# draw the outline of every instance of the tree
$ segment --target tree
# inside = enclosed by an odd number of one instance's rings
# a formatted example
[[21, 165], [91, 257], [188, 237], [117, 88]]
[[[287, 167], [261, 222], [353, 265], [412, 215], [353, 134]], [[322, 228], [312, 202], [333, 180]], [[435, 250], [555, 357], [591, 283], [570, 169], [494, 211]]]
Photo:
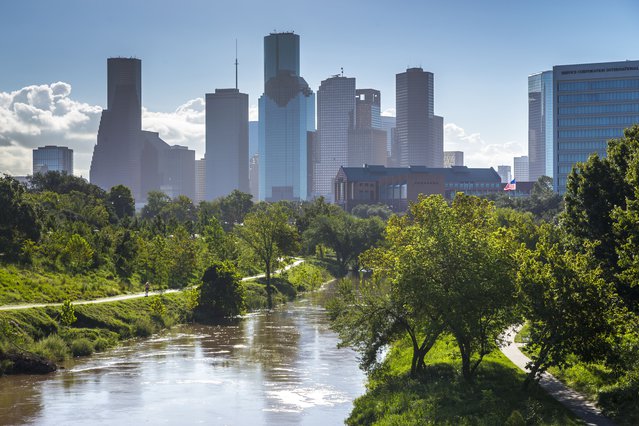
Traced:
[[93, 262], [93, 256], [94, 252], [86, 240], [78, 234], [73, 234], [68, 240], [63, 252], [62, 258], [72, 272], [77, 273], [84, 271], [90, 267]]
[[387, 206], [383, 204], [375, 204], [371, 205], [367, 204], [359, 204], [353, 208], [351, 212], [353, 215], [362, 218], [368, 218], [376, 216], [385, 221], [393, 214], [392, 210]]
[[10, 259], [16, 259], [20, 257], [22, 247], [25, 241], [30, 240], [36, 242], [40, 239], [40, 224], [38, 223], [35, 211], [31, 205], [25, 201], [25, 189], [18, 181], [6, 175], [0, 178], [0, 256], [5, 256]]
[[[424, 358], [445, 328], [439, 317], [429, 317], [425, 310], [414, 311], [415, 300], [408, 298], [394, 282], [380, 275], [379, 270], [372, 279], [357, 281], [345, 280], [340, 282], [336, 295], [330, 301], [327, 307], [331, 321], [331, 327], [340, 336], [340, 347], [352, 347], [360, 354], [360, 367], [369, 373], [378, 366], [378, 357], [381, 350], [389, 344], [406, 336], [410, 338], [412, 345], [411, 375], [415, 376], [425, 368]], [[373, 252], [368, 252], [371, 257], [381, 256], [385, 258], [385, 254]], [[374, 262], [379, 265], [379, 258]]]
[[199, 302], [195, 312], [202, 318], [233, 316], [241, 314], [245, 310], [244, 299], [244, 288], [240, 282], [240, 277], [232, 263], [227, 262], [216, 262], [205, 270], [202, 279], [202, 283], [199, 287]]
[[568, 177], [565, 199], [565, 211], [561, 218], [562, 225], [575, 240], [575, 248], [583, 247], [585, 242], [596, 243], [593, 250], [595, 266], [600, 266], [606, 280], [615, 283], [622, 298], [635, 311], [639, 310], [639, 290], [633, 277], [632, 271], [633, 259], [639, 248], [635, 236], [639, 234], [639, 223], [634, 218], [639, 194], [637, 190], [639, 159], [639, 124], [625, 130], [623, 138], [610, 140], [607, 149], [607, 157], [603, 159], [594, 154], [584, 163], [578, 163]]
[[147, 201], [146, 205], [142, 208], [141, 215], [142, 219], [151, 219], [159, 215], [163, 208], [170, 203], [171, 199], [165, 193], [158, 191], [150, 191], [147, 196]]
[[101, 200], [105, 198], [106, 192], [96, 185], [89, 183], [86, 179], [68, 174], [66, 172], [54, 171], [50, 171], [45, 173], [37, 173], [29, 178], [29, 185], [30, 191], [38, 193], [48, 191], [54, 192], [60, 194], [68, 194], [74, 191], [89, 195]]
[[307, 245], [312, 247], [321, 244], [334, 250], [341, 275], [346, 275], [349, 265], [357, 266], [358, 256], [367, 249], [373, 246], [382, 238], [384, 227], [383, 221], [377, 217], [366, 219], [359, 219], [341, 210], [330, 215], [317, 216], [310, 225], [304, 235], [304, 239]]
[[[510, 235], [498, 226], [495, 208], [488, 200], [458, 194], [450, 207], [442, 196], [421, 197], [418, 202], [411, 205], [407, 214], [402, 217], [392, 216], [387, 224], [385, 244], [378, 248], [370, 250], [362, 256], [363, 267], [373, 270], [373, 280], [389, 280], [390, 290], [387, 299], [397, 308], [385, 310], [396, 313], [386, 315], [385, 326], [374, 326], [383, 330], [396, 330], [392, 324], [401, 325], [413, 342], [413, 370], [419, 369], [427, 349], [441, 332], [450, 333], [456, 340], [461, 356], [463, 377], [468, 381], [472, 380], [484, 356], [494, 349], [499, 336], [505, 328], [518, 320], [515, 297], [513, 243]], [[378, 321], [379, 317], [370, 312], [371, 321]], [[397, 334], [388, 332], [388, 338], [396, 338]], [[402, 315], [397, 314], [398, 307], [404, 310]], [[424, 337], [417, 338], [416, 330]], [[409, 319], [411, 326], [403, 325]], [[367, 321], [363, 315], [360, 321]], [[369, 327], [370, 323], [361, 326]]]
[[225, 224], [229, 225], [229, 229], [236, 224], [242, 223], [245, 217], [253, 207], [252, 195], [242, 192], [238, 190], [234, 190], [231, 194], [221, 199], [221, 208], [222, 216], [220, 219], [223, 225]]
[[243, 225], [235, 227], [235, 233], [238, 238], [252, 253], [260, 262], [265, 271], [268, 308], [272, 310], [272, 296], [271, 275], [278, 258], [285, 255], [291, 255], [297, 247], [298, 235], [295, 228], [289, 223], [286, 213], [281, 205], [262, 203], [256, 206], [255, 210], [245, 216]]
[[108, 207], [115, 215], [120, 221], [126, 217], [133, 217], [135, 214], [135, 203], [130, 189], [122, 185], [115, 185], [108, 193], [106, 197], [106, 203]]
[[592, 257], [593, 245], [589, 244], [585, 253], [571, 251], [564, 241], [559, 228], [545, 224], [541, 229], [541, 238], [533, 250], [522, 248], [518, 254], [520, 265], [517, 275], [517, 281], [523, 312], [530, 325], [531, 346], [533, 350], [530, 372], [525, 382], [526, 386], [550, 366], [566, 367], [569, 354], [576, 355], [583, 361], [602, 359], [609, 349], [608, 338], [613, 331], [613, 311], [618, 308], [613, 286], [605, 281], [600, 268], [592, 268]]

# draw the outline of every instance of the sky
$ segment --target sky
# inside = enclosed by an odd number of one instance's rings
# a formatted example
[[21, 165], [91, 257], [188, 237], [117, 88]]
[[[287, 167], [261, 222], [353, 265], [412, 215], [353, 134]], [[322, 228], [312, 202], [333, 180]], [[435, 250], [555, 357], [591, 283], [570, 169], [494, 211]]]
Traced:
[[143, 129], [157, 131], [167, 143], [186, 145], [196, 150], [197, 159], [204, 155], [204, 93], [235, 86], [235, 40], [238, 45], [239, 89], [249, 95], [250, 117], [257, 120], [257, 102], [263, 91], [263, 37], [273, 31], [293, 31], [301, 37], [301, 74], [315, 92], [323, 80], [344, 70], [344, 75], [357, 78], [357, 87], [380, 89], [384, 114], [395, 115], [395, 75], [417, 65], [435, 74], [435, 113], [445, 118], [445, 150], [464, 150], [466, 165], [475, 168], [511, 164], [513, 156], [527, 155], [527, 76], [559, 65], [639, 59], [639, 0], [541, 0], [530, 2], [506, 0], [390, 1], [368, 0], [245, 0], [223, 1], [199, 0], [0, 0], [0, 173], [31, 174], [32, 148], [49, 144], [69, 146], [75, 152], [75, 174], [87, 177], [102, 109], [106, 106], [106, 61], [109, 56], [136, 57], [142, 60]]

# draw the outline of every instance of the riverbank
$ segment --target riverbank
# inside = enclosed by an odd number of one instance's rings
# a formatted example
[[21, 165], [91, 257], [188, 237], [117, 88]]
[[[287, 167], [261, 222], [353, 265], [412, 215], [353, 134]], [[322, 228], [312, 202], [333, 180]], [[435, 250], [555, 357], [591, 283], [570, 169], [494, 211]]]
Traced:
[[[193, 321], [193, 308], [197, 305], [197, 290], [187, 289], [182, 291], [116, 301], [72, 305], [76, 320], [67, 326], [61, 325], [61, 306], [36, 307], [25, 309], [0, 311], [0, 374], [20, 373], [29, 372], [17, 367], [16, 359], [27, 358], [34, 354], [51, 361], [60, 362], [70, 357], [89, 355], [116, 346], [120, 341], [136, 337], [145, 337], [176, 324]], [[276, 304], [283, 304], [296, 298], [299, 292], [317, 289], [328, 273], [316, 266], [299, 263], [290, 270], [284, 270], [273, 278], [274, 295], [273, 299]], [[267, 304], [265, 284], [260, 276], [240, 282], [245, 289], [246, 305], [249, 311], [263, 309]], [[34, 367], [33, 372], [47, 372]]]
[[575, 425], [580, 424], [573, 415], [537, 386], [528, 391], [521, 389], [525, 375], [497, 350], [486, 356], [480, 367], [475, 381], [471, 384], [464, 382], [459, 373], [460, 367], [459, 353], [455, 343], [450, 339], [442, 339], [436, 343], [425, 359], [428, 368], [418, 379], [409, 376], [412, 351], [409, 343], [404, 341], [394, 345], [388, 354], [381, 368], [370, 377], [367, 394], [355, 400], [353, 410], [347, 421], [348, 425], [369, 424], [385, 425], [396, 424], [408, 425], [439, 424], [508, 424]]

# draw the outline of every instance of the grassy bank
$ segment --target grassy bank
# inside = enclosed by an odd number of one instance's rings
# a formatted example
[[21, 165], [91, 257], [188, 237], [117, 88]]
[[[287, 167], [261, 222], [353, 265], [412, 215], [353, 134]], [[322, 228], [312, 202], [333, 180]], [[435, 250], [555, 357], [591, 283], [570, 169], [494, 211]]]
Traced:
[[[72, 356], [83, 356], [115, 346], [121, 340], [138, 336], [145, 337], [179, 322], [183, 322], [189, 318], [190, 292], [184, 292], [106, 303], [74, 306], [76, 321], [69, 326], [62, 326], [60, 322], [61, 310], [55, 307], [39, 308], [0, 312], [0, 323], [3, 329], [4, 339], [0, 341], [0, 358], [6, 353], [20, 351], [32, 352], [45, 358], [58, 362]], [[1, 370], [10, 372], [12, 366], [5, 362]]]
[[[175, 324], [191, 321], [193, 310], [197, 301], [195, 289], [189, 289], [181, 292], [106, 303], [79, 305], [73, 307], [76, 320], [69, 326], [61, 326], [62, 308], [58, 307], [35, 308], [10, 311], [0, 311], [0, 374], [11, 371], [11, 365], [3, 354], [22, 352], [31, 352], [50, 360], [58, 362], [72, 356], [83, 356], [115, 346], [121, 340], [136, 337], [145, 337]], [[330, 274], [321, 268], [309, 262], [300, 265], [272, 278], [274, 303], [282, 304], [292, 300], [301, 292], [317, 289], [324, 282], [330, 278]], [[267, 304], [267, 296], [264, 278], [240, 283], [245, 287], [245, 300], [248, 311], [252, 311], [265, 308]]]
[[[624, 374], [601, 363], [589, 363], [581, 362], [574, 356], [568, 356], [568, 366], [564, 368], [552, 367], [547, 371], [560, 380], [567, 386], [583, 394], [590, 400], [595, 402], [605, 415], [613, 418], [617, 424], [627, 426], [639, 424], [639, 375], [637, 371]], [[516, 341], [527, 342], [530, 337], [527, 324], [516, 337]], [[533, 356], [534, 352], [524, 346], [521, 350], [529, 357]]]
[[443, 339], [436, 344], [426, 358], [427, 370], [418, 378], [409, 377], [412, 351], [407, 341], [396, 344], [389, 353], [381, 369], [370, 378], [367, 393], [355, 401], [353, 410], [347, 421], [349, 425], [373, 424], [378, 425], [423, 425], [427, 424], [480, 425], [528, 424], [563, 425], [580, 424], [567, 410], [537, 387], [529, 391], [521, 389], [525, 374], [512, 364], [498, 351], [487, 356], [481, 365], [475, 383], [469, 384], [461, 379], [459, 353], [455, 343], [450, 339]]
[[67, 299], [74, 300], [87, 300], [117, 295], [133, 291], [142, 291], [144, 287], [139, 284], [130, 284], [119, 281], [101, 271], [85, 274], [74, 275], [58, 272], [45, 272], [32, 268], [21, 268], [15, 265], [1, 265], [0, 270], [0, 305], [4, 305], [24, 303], [38, 303], [61, 302]]

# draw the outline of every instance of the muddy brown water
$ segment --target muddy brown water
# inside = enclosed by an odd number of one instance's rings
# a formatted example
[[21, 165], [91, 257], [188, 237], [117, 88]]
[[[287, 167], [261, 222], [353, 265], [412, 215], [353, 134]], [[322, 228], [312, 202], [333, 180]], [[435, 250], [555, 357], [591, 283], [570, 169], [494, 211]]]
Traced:
[[337, 337], [329, 328], [325, 310], [318, 303], [313, 296], [278, 308], [271, 312], [260, 312], [247, 315], [232, 324], [212, 326], [195, 325], [181, 326], [147, 339], [130, 341], [115, 349], [89, 357], [68, 362], [64, 369], [47, 376], [14, 376], [0, 377], [0, 424], [77, 425], [107, 424], [112, 425], [163, 424], [256, 425], [341, 425], [352, 409], [352, 400], [364, 393], [365, 375], [358, 369], [357, 356], [351, 349], [337, 349]]

